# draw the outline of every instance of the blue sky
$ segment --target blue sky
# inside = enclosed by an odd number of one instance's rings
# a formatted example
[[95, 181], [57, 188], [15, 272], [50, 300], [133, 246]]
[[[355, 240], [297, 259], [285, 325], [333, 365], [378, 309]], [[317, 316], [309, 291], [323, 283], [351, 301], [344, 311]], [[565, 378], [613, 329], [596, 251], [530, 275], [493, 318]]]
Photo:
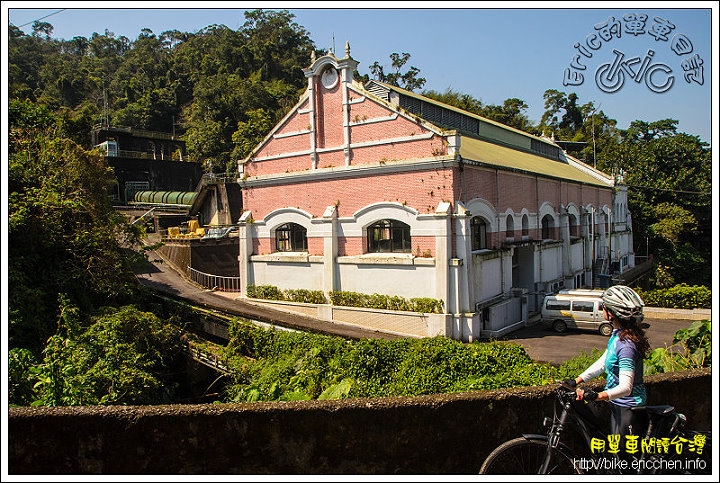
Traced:
[[[486, 104], [501, 104], [508, 98], [521, 98], [529, 107], [526, 113], [532, 122], [538, 122], [544, 111], [543, 93], [548, 89], [577, 94], [581, 104], [592, 101], [625, 130], [633, 120], [652, 121], [667, 118], [679, 119], [679, 129], [711, 143], [717, 131], [717, 99], [713, 98], [717, 52], [711, 49], [712, 35], [717, 36], [717, 2], [683, 2], [683, 9], [653, 8], [675, 4], [662, 2], [587, 2], [582, 4], [593, 8], [573, 9], [574, 2], [550, 2], [551, 8], [514, 7], [537, 4], [518, 2], [445, 2], [437, 9], [405, 8], [417, 4], [400, 2], [365, 2], [362, 9], [331, 9], [326, 2], [203, 2], [203, 8], [192, 8], [200, 3], [176, 2], [121, 2], [122, 9], [82, 9], [88, 3], [34, 2], [11, 2], [3, 2], [4, 29], [9, 22], [29, 33], [33, 20], [41, 19], [54, 25], [53, 37], [65, 39], [109, 31], [134, 41], [145, 26], [157, 34], [170, 29], [195, 32], [214, 23], [236, 29], [245, 22], [243, 11], [257, 8], [288, 9], [295, 15], [295, 21], [307, 30], [318, 48], [333, 48], [342, 57], [346, 40], [361, 74], [369, 74], [369, 66], [378, 60], [390, 72], [390, 54], [407, 52], [411, 55], [408, 65], [417, 67], [426, 81], [424, 89], [442, 92], [448, 89], [473, 96]], [[633, 73], [652, 50], [649, 67], [657, 66], [650, 82], [658, 92], [652, 92], [644, 80], [636, 82], [627, 71], [620, 89], [605, 93], [595, 80], [595, 72], [616, 57], [616, 50], [627, 58], [640, 57]], [[624, 29], [593, 51], [587, 48], [587, 36], [598, 33], [595, 27], [612, 17], [624, 25], [623, 17], [628, 14], [647, 15], [644, 32], [634, 35]], [[702, 85], [697, 74], [686, 82], [682, 62], [695, 56], [702, 62]], [[672, 37], [681, 34], [692, 44], [692, 51], [681, 56], [671, 49]], [[653, 24], [673, 25], [665, 40], [658, 40], [649, 33]], [[570, 67], [580, 42], [593, 58], [579, 57], [585, 71]], [[563, 84], [565, 69], [583, 74], [583, 83]], [[671, 88], [662, 86], [670, 76], [674, 79]], [[477, 8], [480, 4], [499, 8]]]

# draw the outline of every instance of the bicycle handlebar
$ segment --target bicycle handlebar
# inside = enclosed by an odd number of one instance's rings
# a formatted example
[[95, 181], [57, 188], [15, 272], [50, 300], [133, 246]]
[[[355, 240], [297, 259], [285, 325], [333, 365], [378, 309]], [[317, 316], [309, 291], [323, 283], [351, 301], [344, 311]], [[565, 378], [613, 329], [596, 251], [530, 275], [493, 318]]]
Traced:
[[571, 392], [575, 392], [575, 388], [567, 384], [562, 380], [556, 380], [555, 382], [559, 384], [559, 386]]

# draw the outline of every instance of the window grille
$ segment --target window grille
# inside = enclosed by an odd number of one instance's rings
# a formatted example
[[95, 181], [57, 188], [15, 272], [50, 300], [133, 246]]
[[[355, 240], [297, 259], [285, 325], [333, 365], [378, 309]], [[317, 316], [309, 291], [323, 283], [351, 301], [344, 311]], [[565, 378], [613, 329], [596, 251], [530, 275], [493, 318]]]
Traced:
[[487, 249], [487, 222], [483, 218], [479, 217], [473, 217], [471, 220], [471, 229], [472, 249], [473, 251], [478, 250]]
[[292, 252], [307, 251], [307, 232], [305, 228], [298, 224], [294, 223], [287, 223], [277, 228], [275, 233], [276, 237], [276, 250], [280, 252]]
[[367, 249], [369, 253], [385, 253], [398, 252], [407, 253], [411, 252], [411, 243], [410, 226], [400, 221], [384, 219], [377, 222], [369, 226], [367, 230], [367, 234], [368, 244]]

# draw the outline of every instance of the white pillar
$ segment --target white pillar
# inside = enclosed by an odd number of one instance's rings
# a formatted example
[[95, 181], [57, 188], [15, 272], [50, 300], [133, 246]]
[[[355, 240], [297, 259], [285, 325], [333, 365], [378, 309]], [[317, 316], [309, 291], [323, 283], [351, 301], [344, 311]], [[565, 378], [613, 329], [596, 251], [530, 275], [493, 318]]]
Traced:
[[337, 211], [335, 206], [328, 206], [323, 214], [322, 221], [325, 225], [323, 230], [324, 248], [323, 257], [324, 261], [323, 274], [323, 289], [326, 294], [336, 290], [337, 285], [336, 281], [337, 273], [336, 267], [337, 253]]
[[241, 297], [247, 297], [247, 286], [255, 281], [251, 280], [250, 269], [250, 257], [252, 253], [252, 216], [249, 210], [242, 213], [239, 221], [238, 228], [239, 252], [238, 257], [240, 284], [241, 291], [240, 292]]
[[471, 250], [471, 238], [469, 226], [470, 214], [461, 202], [457, 202], [455, 213], [455, 224], [456, 250], [457, 258], [463, 261], [462, 265], [458, 267], [458, 277], [459, 305], [456, 309], [458, 313], [469, 312], [474, 312], [474, 301], [471, 300], [471, 293], [475, 292], [470, 290], [474, 283], [474, 274], [470, 268], [472, 259]]

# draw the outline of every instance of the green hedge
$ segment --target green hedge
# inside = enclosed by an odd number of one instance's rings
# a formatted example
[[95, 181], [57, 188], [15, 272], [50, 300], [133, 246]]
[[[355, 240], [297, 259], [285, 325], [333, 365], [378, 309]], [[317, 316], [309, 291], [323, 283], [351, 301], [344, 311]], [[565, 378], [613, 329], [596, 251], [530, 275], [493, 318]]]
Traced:
[[671, 288], [646, 291], [639, 288], [635, 289], [647, 306], [656, 307], [684, 309], [707, 309], [711, 308], [711, 290], [705, 286], [689, 286], [685, 284], [679, 284]]
[[[402, 297], [378, 294], [367, 294], [345, 291], [332, 291], [329, 295], [331, 304], [338, 306], [344, 306], [425, 313], [443, 313], [443, 301], [431, 298], [415, 298], [407, 299]], [[268, 300], [287, 301], [302, 303], [327, 304], [328, 300], [322, 291], [299, 289], [291, 289], [283, 290], [271, 285], [263, 285], [257, 286], [252, 284], [247, 286], [248, 297]]]
[[395, 310], [425, 313], [442, 313], [443, 305], [443, 301], [430, 298], [416, 298], [406, 299], [402, 297], [385, 295], [375, 293], [371, 294], [367, 294], [347, 291], [333, 291], [329, 293], [332, 305], [380, 309], [381, 310]]
[[302, 289], [291, 289], [283, 290], [271, 285], [262, 285], [258, 286], [250, 284], [247, 288], [248, 297], [269, 300], [298, 302], [301, 303], [326, 304], [327, 300], [322, 291], [318, 291]]

